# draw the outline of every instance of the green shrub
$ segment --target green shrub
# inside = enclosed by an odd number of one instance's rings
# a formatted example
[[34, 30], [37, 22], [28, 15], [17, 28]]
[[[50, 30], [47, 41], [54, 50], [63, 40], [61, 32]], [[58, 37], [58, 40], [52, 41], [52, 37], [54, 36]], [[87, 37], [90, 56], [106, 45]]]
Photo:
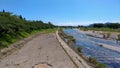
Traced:
[[73, 36], [67, 36], [68, 40], [69, 45], [70, 44], [73, 43], [77, 42], [76, 41]]
[[78, 52], [82, 53], [82, 47], [78, 46], [77, 49]]
[[88, 59], [90, 63], [94, 64], [95, 66], [95, 68], [106, 68], [108, 67], [104, 64], [97, 61], [96, 58], [90, 57]]
[[120, 33], [118, 36], [118, 41], [120, 41]]
[[88, 58], [89, 62], [90, 62], [96, 65], [98, 63], [96, 59], [97, 58], [90, 57]]
[[107, 68], [107, 66], [105, 64], [101, 63], [98, 62], [96, 66], [96, 68]]

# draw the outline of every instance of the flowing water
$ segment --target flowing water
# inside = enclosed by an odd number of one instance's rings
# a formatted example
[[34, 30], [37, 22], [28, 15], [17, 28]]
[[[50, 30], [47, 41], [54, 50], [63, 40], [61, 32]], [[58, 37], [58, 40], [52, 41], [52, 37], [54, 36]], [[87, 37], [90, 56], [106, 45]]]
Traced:
[[120, 47], [120, 45], [116, 43], [116, 41], [102, 39], [88, 36], [83, 32], [77, 29], [64, 29], [64, 31], [67, 35], [71, 35], [72, 36], [76, 39], [76, 43], [72, 45], [75, 47], [81, 46], [82, 48], [82, 53], [87, 57], [92, 57], [96, 58], [99, 62], [105, 63], [109, 68], [120, 68], [120, 52], [115, 51], [102, 47], [100, 47], [98, 43], [102, 43], [114, 46]]

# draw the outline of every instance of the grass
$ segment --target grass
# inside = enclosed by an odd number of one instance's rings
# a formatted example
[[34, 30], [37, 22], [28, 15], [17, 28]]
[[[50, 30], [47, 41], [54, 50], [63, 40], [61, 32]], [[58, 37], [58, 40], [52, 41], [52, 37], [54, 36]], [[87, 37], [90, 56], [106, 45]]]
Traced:
[[105, 64], [98, 62], [96, 58], [90, 57], [88, 59], [90, 63], [94, 64], [95, 66], [95, 68], [108, 68]]
[[54, 32], [58, 29], [55, 28], [53, 29], [45, 29], [39, 30], [35, 30], [30, 33], [24, 32], [20, 32], [14, 35], [12, 35], [6, 34], [4, 37], [0, 38], [0, 49], [2, 49], [9, 46], [10, 45], [24, 38], [26, 38], [33, 35], [40, 33], [45, 34], [52, 33], [56, 33]]
[[68, 42], [68, 44], [71, 44], [76, 42], [75, 38], [72, 36], [67, 36]]
[[46, 34], [51, 33], [55, 33], [57, 29], [58, 28], [53, 28], [55, 29], [49, 29], [38, 31], [41, 33]]
[[77, 49], [78, 52], [82, 53], [82, 47], [80, 46], [78, 46]]

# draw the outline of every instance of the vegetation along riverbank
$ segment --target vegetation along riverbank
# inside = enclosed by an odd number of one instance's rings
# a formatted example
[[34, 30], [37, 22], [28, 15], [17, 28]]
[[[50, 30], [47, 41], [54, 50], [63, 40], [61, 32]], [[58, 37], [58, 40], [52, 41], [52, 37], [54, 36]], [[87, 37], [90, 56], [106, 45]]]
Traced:
[[[52, 29], [55, 27], [51, 22], [45, 23], [43, 21], [33, 20], [27, 20], [23, 17], [21, 16], [23, 15], [16, 15], [10, 12], [6, 12], [5, 10], [1, 11], [0, 12], [0, 49], [7, 47], [9, 47], [7, 46], [19, 40], [27, 37], [33, 34], [46, 30], [48, 31], [45, 31], [48, 32], [50, 31], [48, 30], [46, 29]], [[51, 31], [53, 30], [50, 30]]]

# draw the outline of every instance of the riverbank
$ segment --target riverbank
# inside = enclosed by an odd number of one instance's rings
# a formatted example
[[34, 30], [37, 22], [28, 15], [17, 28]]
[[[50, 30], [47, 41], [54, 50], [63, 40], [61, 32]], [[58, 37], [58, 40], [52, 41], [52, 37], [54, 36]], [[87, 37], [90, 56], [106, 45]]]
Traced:
[[[106, 67], [110, 68], [108, 67], [113, 68], [119, 68], [120, 64], [120, 59], [119, 61], [120, 57], [120, 52], [116, 51], [113, 50], [113, 49], [109, 49], [103, 46], [108, 46], [111, 48], [112, 48], [114, 47], [110, 47], [110, 45], [113, 46], [117, 47], [115, 48], [114, 48], [115, 50], [119, 50], [120, 49], [115, 49], [120, 46], [116, 43], [116, 41], [104, 39], [97, 38], [86, 35], [86, 33], [83, 33], [85, 32], [78, 30], [80, 29], [64, 29], [64, 32], [68, 35], [72, 36], [76, 39], [76, 43], [72, 45], [77, 48], [77, 47], [81, 47], [82, 49], [82, 54], [89, 58], [90, 62], [92, 60], [90, 59], [92, 56], [92, 59], [93, 57], [92, 62], [94, 62], [94, 64], [97, 64], [98, 68], [106, 68]], [[100, 64], [98, 63], [96, 63], [96, 61], [100, 62]]]
[[106, 39], [113, 40], [118, 40], [119, 39], [118, 35], [120, 35], [120, 31], [119, 33], [120, 29], [113, 29], [107, 28], [109, 29], [105, 28], [107, 29], [103, 28], [81, 28], [79, 29], [88, 35], [93, 37]]
[[[116, 44], [117, 42], [116, 38], [117, 40], [118, 37], [116, 36], [120, 34], [120, 33], [116, 32], [110, 32], [110, 36], [108, 38], [104, 38], [103, 35], [103, 34], [107, 34], [109, 32], [99, 31], [94, 31], [94, 32], [90, 30], [86, 31], [82, 31], [80, 32], [84, 33], [89, 36], [101, 39], [110, 40], [114, 40], [112, 41], [116, 40]], [[108, 44], [96, 42], [92, 41], [92, 42], [97, 44], [102, 47], [110, 49], [115, 51], [120, 52], [120, 46], [114, 46], [109, 44], [108, 46]], [[99, 35], [99, 36], [98, 37], [98, 35]], [[119, 43], [118, 42], [118, 44], [119, 44]]]
[[64, 42], [58, 34], [58, 31], [56, 32], [57, 38], [63, 48], [70, 57], [74, 63], [77, 67], [78, 68], [92, 68], [92, 67], [88, 65], [86, 61], [81, 57], [72, 49]]

